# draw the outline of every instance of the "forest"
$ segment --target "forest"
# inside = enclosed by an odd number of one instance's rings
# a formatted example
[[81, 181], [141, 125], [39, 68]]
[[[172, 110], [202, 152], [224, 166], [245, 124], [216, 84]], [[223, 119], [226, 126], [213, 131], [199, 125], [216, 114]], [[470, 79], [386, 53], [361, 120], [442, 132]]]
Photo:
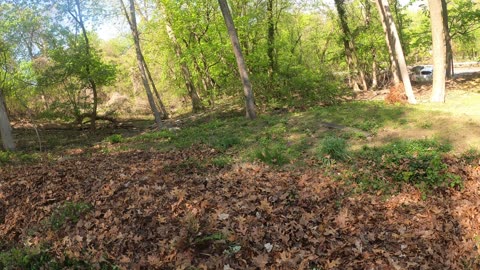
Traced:
[[0, 269], [410, 269], [480, 269], [480, 1], [474, 0], [52, 0], [0, 0]]

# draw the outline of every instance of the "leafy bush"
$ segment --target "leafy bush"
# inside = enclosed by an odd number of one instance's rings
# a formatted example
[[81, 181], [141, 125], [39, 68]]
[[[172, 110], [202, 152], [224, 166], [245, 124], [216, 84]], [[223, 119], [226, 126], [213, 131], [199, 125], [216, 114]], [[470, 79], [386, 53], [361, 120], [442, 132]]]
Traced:
[[330, 158], [336, 160], [344, 160], [348, 157], [347, 148], [347, 144], [345, 139], [337, 137], [330, 136], [323, 139], [317, 151], [321, 158]]
[[68, 202], [68, 201], [56, 209], [54, 211], [49, 220], [49, 224], [53, 229], [58, 230], [68, 222], [76, 223], [81, 216], [85, 214], [93, 208], [90, 204], [82, 202]]

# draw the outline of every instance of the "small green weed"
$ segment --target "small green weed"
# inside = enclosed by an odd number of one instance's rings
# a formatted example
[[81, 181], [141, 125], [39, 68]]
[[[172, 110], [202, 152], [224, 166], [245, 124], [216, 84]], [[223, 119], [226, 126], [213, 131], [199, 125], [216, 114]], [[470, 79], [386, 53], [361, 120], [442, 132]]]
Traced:
[[342, 161], [340, 160], [345, 160], [348, 156], [347, 147], [347, 143], [345, 139], [337, 137], [329, 136], [322, 140], [318, 148], [317, 149], [317, 154], [318, 154], [320, 158], [324, 158], [337, 160]]
[[81, 216], [85, 214], [93, 208], [90, 204], [82, 202], [70, 202], [68, 201], [53, 211], [52, 215], [49, 219], [49, 223], [52, 228], [56, 230], [60, 229], [63, 226], [68, 222], [76, 223]]
[[104, 139], [104, 141], [109, 142], [111, 144], [115, 144], [123, 142], [124, 140], [123, 136], [120, 134], [115, 134], [110, 136], [109, 136]]
[[480, 151], [477, 149], [472, 148], [472, 149], [467, 150], [466, 152], [461, 155], [461, 158], [466, 161], [466, 162], [470, 164], [478, 160], [480, 160]]
[[11, 159], [11, 153], [9, 152], [0, 151], [0, 164], [2, 164], [9, 163]]

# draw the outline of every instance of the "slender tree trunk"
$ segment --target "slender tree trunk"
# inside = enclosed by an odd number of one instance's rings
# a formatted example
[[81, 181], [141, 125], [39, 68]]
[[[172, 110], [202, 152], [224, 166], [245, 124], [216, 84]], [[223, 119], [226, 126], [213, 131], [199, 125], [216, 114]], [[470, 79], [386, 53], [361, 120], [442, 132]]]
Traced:
[[188, 65], [184, 62], [182, 49], [177, 39], [173, 30], [171, 22], [166, 13], [166, 8], [160, 3], [160, 7], [167, 18], [165, 21], [167, 33], [171, 41], [175, 51], [177, 57], [180, 63], [180, 67], [182, 75], [184, 79], [187, 90], [192, 102], [192, 108], [193, 112], [197, 112], [204, 109], [202, 104], [201, 99], [195, 87], [191, 73]]
[[249, 78], [247, 68], [243, 56], [241, 49], [240, 43], [238, 37], [230, 11], [226, 0], [218, 0], [219, 5], [226, 24], [233, 48], [233, 51], [235, 55], [240, 75], [243, 85], [245, 98], [246, 112], [246, 116], [250, 119], [256, 119], [256, 110], [254, 101], [254, 97], [251, 84]]
[[446, 71], [447, 57], [446, 32], [445, 25], [443, 22], [443, 18], [444, 14], [443, 9], [442, 0], [429, 0], [428, 2], [430, 11], [431, 23], [433, 55], [433, 83], [431, 99], [432, 102], [445, 102], [445, 89], [446, 73], [443, 71]]
[[372, 67], [372, 81], [371, 88], [373, 89], [377, 89], [378, 86], [377, 69], [376, 52], [374, 48], [372, 51], [373, 56]]
[[398, 67], [401, 78], [405, 89], [406, 95], [410, 104], [415, 104], [417, 103], [415, 98], [409, 76], [408, 70], [405, 59], [402, 47], [395, 24], [391, 15], [389, 5], [387, 0], [376, 0], [377, 6], [385, 33], [387, 42], [391, 44], [393, 52], [393, 58], [396, 63]]
[[[98, 97], [97, 86], [95, 81], [92, 77], [90, 63], [87, 61], [85, 64], [85, 69], [87, 73], [89, 83], [92, 90], [93, 96], [93, 105], [91, 117], [91, 129], [95, 131], [96, 125], [97, 112], [98, 104]], [[80, 0], [75, 0], [77, 11], [77, 17], [73, 12], [69, 12], [74, 19], [79, 25], [82, 31], [82, 33], [85, 43], [85, 53], [90, 61], [91, 56], [90, 45], [89, 40], [83, 19], [81, 6], [80, 5]]]
[[0, 88], [0, 135], [2, 140], [3, 148], [6, 150], [10, 151], [14, 151], [15, 149], [15, 145], [14, 140], [12, 134], [12, 129], [9, 120], [5, 103], [3, 96], [2, 90]]
[[273, 91], [274, 80], [275, 66], [275, 58], [274, 54], [275, 44], [275, 34], [274, 11], [274, 0], [268, 0], [267, 3], [268, 28], [267, 31], [267, 49], [268, 63], [269, 89], [271, 91]]
[[142, 59], [150, 84], [152, 85], [153, 91], [157, 99], [158, 104], [160, 108], [163, 118], [164, 119], [168, 119], [169, 117], [168, 113], [160, 95], [156, 87], [156, 85], [154, 81], [145, 59], [142, 52], [141, 57], [143, 58]]
[[345, 49], [346, 56], [348, 65], [349, 65], [351, 71], [355, 72], [355, 79], [353, 79], [354, 83], [354, 89], [357, 90], [359, 89], [358, 84], [359, 82], [361, 84], [364, 91], [368, 90], [368, 86], [366, 82], [365, 75], [363, 71], [359, 66], [358, 59], [356, 53], [355, 45], [353, 39], [350, 29], [346, 20], [346, 13], [344, 5], [344, 0], [335, 0], [335, 5], [339, 16], [340, 24], [343, 34], [342, 38]]
[[394, 84], [397, 85], [401, 82], [400, 77], [400, 73], [395, 55], [394, 46], [394, 42], [391, 37], [389, 28], [385, 19], [385, 14], [383, 6], [382, 8], [382, 3], [380, 0], [376, 0], [377, 5], [377, 9], [378, 9], [380, 14], [382, 25], [382, 27], [386, 36], [386, 40], [387, 46], [389, 53], [389, 57], [391, 65], [391, 70]]
[[149, 83], [145, 67], [144, 60], [141, 49], [138, 31], [136, 23], [136, 19], [135, 6], [134, 0], [129, 0], [130, 8], [130, 16], [129, 14], [123, 1], [124, 0], [120, 0], [121, 5], [123, 9], [125, 15], [130, 26], [135, 46], [137, 60], [138, 66], [140, 73], [141, 79], [144, 86], [151, 109], [154, 115], [155, 121], [158, 128], [161, 128], [162, 125], [160, 112], [159, 112], [154, 99]]

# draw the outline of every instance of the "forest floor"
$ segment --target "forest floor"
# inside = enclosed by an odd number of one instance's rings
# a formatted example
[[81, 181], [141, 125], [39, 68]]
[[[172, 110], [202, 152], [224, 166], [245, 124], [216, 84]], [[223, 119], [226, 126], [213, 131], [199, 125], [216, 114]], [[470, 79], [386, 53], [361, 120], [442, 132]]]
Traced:
[[425, 102], [429, 87], [416, 89], [422, 102], [418, 105], [388, 105], [380, 101], [356, 101], [328, 107], [317, 107], [306, 110], [283, 109], [261, 114], [256, 121], [247, 121], [239, 110], [224, 110], [168, 120], [162, 131], [150, 131], [151, 120], [126, 120], [116, 129], [106, 127], [94, 132], [45, 125], [40, 129], [42, 152], [33, 129], [26, 124], [15, 124], [20, 153], [0, 153], [0, 268], [5, 269], [345, 269], [480, 269], [480, 106], [480, 86], [472, 79], [451, 81], [446, 105], [436, 105]]

